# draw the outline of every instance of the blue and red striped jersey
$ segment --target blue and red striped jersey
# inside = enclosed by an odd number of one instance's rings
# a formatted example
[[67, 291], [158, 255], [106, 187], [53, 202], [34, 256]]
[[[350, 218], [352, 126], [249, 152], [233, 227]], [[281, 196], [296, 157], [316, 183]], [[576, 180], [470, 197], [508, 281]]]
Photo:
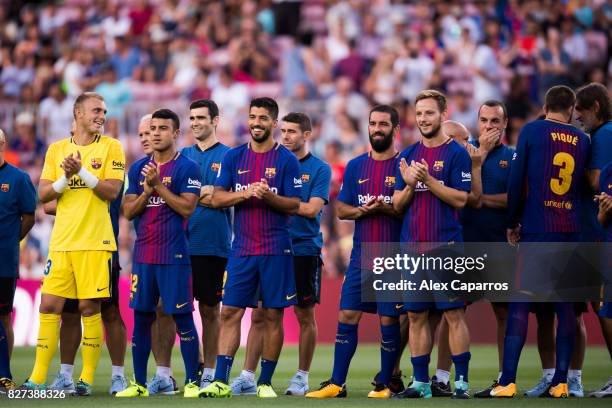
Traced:
[[[228, 150], [223, 159], [215, 185], [227, 190], [240, 191], [246, 189], [253, 183], [266, 179], [271, 191], [281, 196], [288, 197], [300, 197], [302, 186], [298, 161], [294, 155], [282, 145], [276, 143], [272, 149], [264, 153], [257, 153], [252, 150], [250, 143]], [[234, 206], [234, 237], [232, 242], [231, 255], [236, 256], [267, 255], [284, 255], [293, 254], [289, 229], [290, 215], [274, 210], [262, 200], [252, 196], [250, 199]]]
[[[463, 242], [462, 229], [459, 217], [459, 211], [433, 194], [425, 184], [419, 181], [416, 185], [413, 197], [407, 206], [403, 221], [401, 236], [401, 242]], [[430, 175], [446, 186], [457, 190], [469, 192], [471, 188], [471, 160], [466, 149], [450, 138], [448, 141], [436, 147], [430, 148], [419, 142], [408, 147], [399, 155], [410, 165], [411, 161], [420, 162], [422, 158], [427, 162]], [[401, 176], [398, 165], [396, 190], [403, 190], [406, 184]]]
[[513, 228], [520, 224], [522, 233], [561, 233], [580, 232], [580, 195], [579, 187], [583, 179], [590, 148], [589, 137], [574, 126], [553, 120], [536, 120], [525, 125], [521, 131], [513, 158], [508, 195], [508, 227]]
[[[345, 170], [342, 187], [337, 199], [349, 205], [356, 207], [365, 205], [372, 199], [382, 195], [386, 204], [391, 204], [394, 188], [396, 184], [396, 169], [398, 165], [397, 155], [390, 159], [384, 160], [376, 160], [372, 158], [370, 153], [365, 153], [349, 161]], [[351, 262], [359, 262], [360, 257], [361, 243], [398, 242], [401, 225], [400, 219], [384, 214], [373, 214], [355, 220], [355, 229], [353, 237], [353, 246], [351, 254]]]
[[[139, 217], [136, 232], [137, 236], [135, 244], [133, 258], [134, 262], [149, 264], [189, 264], [188, 242], [186, 232], [187, 220], [173, 210], [154, 190], [143, 213]], [[178, 152], [173, 159], [158, 166], [160, 180], [173, 194], [192, 193], [199, 197], [201, 185], [200, 176], [200, 171], [197, 164]], [[140, 160], [130, 167], [128, 174], [128, 188], [125, 194], [132, 194], [139, 195], [143, 193], [145, 179], [141, 172], [142, 167], [154, 159], [146, 157]]]

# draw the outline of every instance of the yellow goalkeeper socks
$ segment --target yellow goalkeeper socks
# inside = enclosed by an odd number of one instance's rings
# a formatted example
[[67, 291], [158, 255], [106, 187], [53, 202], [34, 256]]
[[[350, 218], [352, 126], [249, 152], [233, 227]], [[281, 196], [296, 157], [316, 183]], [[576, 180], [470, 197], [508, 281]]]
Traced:
[[49, 366], [57, 350], [59, 338], [60, 321], [61, 315], [57, 314], [51, 314], [39, 313], [39, 330], [36, 351], [35, 364], [32, 372], [30, 376], [30, 380], [37, 384], [41, 384], [45, 383], [47, 377]]
[[82, 349], [82, 355], [83, 367], [80, 379], [91, 385], [94, 380], [94, 374], [101, 354], [103, 342], [103, 328], [101, 314], [100, 313], [90, 316], [82, 317], [83, 326]]

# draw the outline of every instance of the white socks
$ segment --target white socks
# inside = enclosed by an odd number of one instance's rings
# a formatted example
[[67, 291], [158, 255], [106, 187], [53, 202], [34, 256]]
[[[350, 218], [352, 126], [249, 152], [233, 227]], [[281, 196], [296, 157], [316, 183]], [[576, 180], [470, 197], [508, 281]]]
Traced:
[[581, 383], [581, 378], [582, 370], [574, 370], [570, 369], [569, 371], [568, 369], [568, 380], [571, 379], [576, 379], [577, 381], [577, 382]]
[[555, 368], [546, 368], [548, 369], [543, 369], [543, 377], [547, 377], [550, 381], [554, 375], [555, 371]]
[[448, 384], [450, 379], [450, 374], [452, 374], [448, 371], [440, 369], [436, 369], [436, 374], [437, 381], [441, 382], [445, 384]]
[[158, 377], [165, 378], [169, 378], [171, 375], [171, 368], [169, 367], [157, 366], [157, 370], [156, 374]]
[[202, 378], [214, 378], [215, 373], [215, 369], [213, 368], [204, 368], [203, 371]]
[[122, 366], [116, 366], [112, 365], [112, 377], [117, 376], [125, 377], [124, 376], [124, 367]]
[[244, 378], [252, 382], [255, 380], [254, 377], [255, 373], [251, 371], [247, 370], [242, 370], [241, 375]]
[[296, 375], [300, 375], [304, 380], [307, 384], [309, 377], [309, 372], [307, 371], [300, 370], [298, 369], [296, 373]]
[[61, 364], [60, 367], [60, 374], [62, 374], [70, 378], [74, 377], [73, 376], [73, 371], [74, 367], [73, 365], [65, 364]]

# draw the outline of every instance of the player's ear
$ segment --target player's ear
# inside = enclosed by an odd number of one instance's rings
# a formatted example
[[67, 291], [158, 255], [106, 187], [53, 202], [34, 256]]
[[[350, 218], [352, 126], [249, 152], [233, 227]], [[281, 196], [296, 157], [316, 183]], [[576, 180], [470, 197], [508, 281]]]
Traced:
[[304, 131], [303, 134], [305, 139], [308, 140], [309, 140], [312, 134], [312, 132], [310, 131]]
[[214, 127], [216, 128], [220, 120], [220, 116], [215, 116], [212, 120], [211, 122]]

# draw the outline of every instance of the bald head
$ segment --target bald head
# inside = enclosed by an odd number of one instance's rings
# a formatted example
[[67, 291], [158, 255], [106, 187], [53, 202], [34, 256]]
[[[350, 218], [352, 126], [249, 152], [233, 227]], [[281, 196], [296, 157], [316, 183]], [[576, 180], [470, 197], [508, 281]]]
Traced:
[[466, 126], [459, 122], [451, 120], [447, 120], [442, 125], [442, 130], [445, 135], [452, 138], [461, 145], [465, 145], [468, 141], [470, 133]]

